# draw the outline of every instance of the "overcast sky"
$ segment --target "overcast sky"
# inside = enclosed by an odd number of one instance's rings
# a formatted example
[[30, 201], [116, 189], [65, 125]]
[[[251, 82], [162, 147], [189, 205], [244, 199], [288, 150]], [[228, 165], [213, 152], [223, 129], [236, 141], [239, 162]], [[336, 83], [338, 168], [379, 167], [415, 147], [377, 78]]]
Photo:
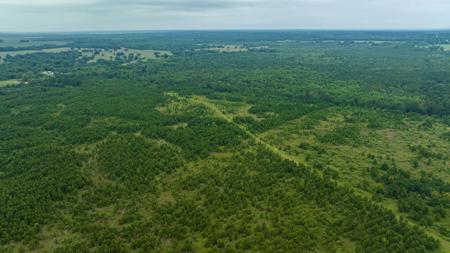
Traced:
[[446, 29], [450, 28], [450, 0], [0, 0], [0, 32], [73, 31], [132, 30], [174, 29]]

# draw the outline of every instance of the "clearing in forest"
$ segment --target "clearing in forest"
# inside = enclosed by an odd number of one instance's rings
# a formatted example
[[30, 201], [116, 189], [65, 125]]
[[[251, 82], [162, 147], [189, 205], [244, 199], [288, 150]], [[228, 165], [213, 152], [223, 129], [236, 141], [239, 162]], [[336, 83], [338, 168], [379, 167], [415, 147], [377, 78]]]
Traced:
[[27, 38], [1, 38], [0, 36], [0, 41], [4, 41], [0, 43], [0, 47], [12, 47], [16, 48], [27, 47], [45, 46], [49, 45], [54, 46], [63, 46], [69, 43], [69, 41], [46, 40], [35, 40]]
[[123, 48], [117, 49], [105, 49], [83, 48], [79, 48], [75, 49], [67, 47], [60, 48], [45, 49], [35, 50], [28, 50], [10, 51], [0, 52], [0, 64], [4, 63], [4, 59], [8, 56], [12, 57], [20, 55], [28, 55], [38, 53], [60, 53], [64, 52], [77, 51], [81, 53], [82, 57], [86, 57], [89, 58], [89, 63], [94, 63], [100, 60], [112, 61], [119, 60], [123, 60], [129, 63], [135, 63], [140, 60], [146, 61], [144, 60], [163, 58], [167, 58], [173, 55], [170, 51], [148, 50], [143, 50]]
[[166, 58], [173, 55], [170, 51], [150, 50], [144, 50], [124, 48], [116, 49], [92, 49], [82, 48], [78, 50], [83, 54], [81, 55], [91, 58], [88, 63], [94, 63], [100, 60], [112, 61], [121, 60], [125, 60], [130, 63], [134, 63], [140, 60], [144, 60], [143, 61], [151, 59]]
[[274, 153], [285, 159], [292, 161], [298, 164], [303, 164], [303, 161], [294, 156], [291, 155], [281, 150], [262, 139], [261, 137], [251, 131], [244, 125], [235, 122], [234, 119], [236, 115], [230, 110], [229, 106], [219, 105], [217, 101], [211, 100], [203, 96], [182, 97], [175, 93], [166, 93], [177, 102], [172, 102], [168, 108], [172, 108], [169, 110], [165, 107], [158, 108], [159, 111], [164, 112], [169, 112], [180, 111], [182, 107], [183, 109], [195, 107], [199, 107], [207, 108], [209, 112], [215, 117], [223, 119], [227, 122], [232, 124], [246, 133], [256, 143], [262, 145], [266, 148], [270, 150]]
[[442, 44], [440, 45], [444, 50], [445, 51], [450, 51], [450, 44]]
[[21, 81], [20, 80], [12, 79], [10, 80], [0, 80], [0, 88], [6, 87], [9, 86], [17, 85], [21, 83]]
[[213, 46], [195, 50], [198, 51], [207, 51], [224, 53], [239, 52], [246, 52], [250, 50], [244, 46], [240, 45], [222, 45], [220, 46]]

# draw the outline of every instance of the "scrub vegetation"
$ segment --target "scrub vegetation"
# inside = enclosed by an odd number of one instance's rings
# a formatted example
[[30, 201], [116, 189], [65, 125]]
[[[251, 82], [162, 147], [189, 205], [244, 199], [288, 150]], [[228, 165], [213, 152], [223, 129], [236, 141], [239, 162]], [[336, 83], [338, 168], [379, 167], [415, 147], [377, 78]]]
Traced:
[[[447, 253], [450, 247], [450, 53], [441, 48], [450, 38], [450, 33], [405, 32], [221, 31], [168, 32], [113, 34], [43, 34], [36, 45], [32, 39], [0, 36], [3, 41], [30, 41], [0, 46], [3, 55], [0, 67], [0, 252], [262, 252]], [[51, 45], [42, 41], [58, 41]]]

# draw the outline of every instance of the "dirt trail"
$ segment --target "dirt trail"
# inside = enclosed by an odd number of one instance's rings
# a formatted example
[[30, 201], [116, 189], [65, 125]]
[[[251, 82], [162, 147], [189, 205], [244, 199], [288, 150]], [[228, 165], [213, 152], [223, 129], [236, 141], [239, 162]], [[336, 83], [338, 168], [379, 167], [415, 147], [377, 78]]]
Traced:
[[281, 157], [288, 160], [292, 161], [298, 164], [303, 164], [303, 162], [299, 159], [294, 156], [290, 155], [265, 141], [262, 138], [248, 130], [246, 126], [237, 123], [233, 121], [233, 116], [226, 113], [222, 110], [215, 104], [204, 97], [198, 96], [194, 96], [189, 98], [185, 98], [192, 103], [200, 104], [210, 109], [213, 114], [217, 117], [221, 118], [230, 123], [234, 125], [243, 131], [255, 141], [255, 142], [264, 146], [268, 149], [277, 154]]
[[[215, 104], [204, 97], [198, 96], [194, 96], [189, 98], [185, 98], [190, 102], [200, 104], [210, 109], [213, 114], [217, 117], [221, 118], [234, 125], [242, 130], [246, 133], [257, 143], [263, 145], [270, 150], [284, 159], [286, 159], [295, 162], [295, 163], [304, 165], [304, 162], [294, 156], [290, 155], [265, 141], [262, 138], [248, 130], [246, 126], [241, 125], [233, 121], [233, 116], [226, 113], [222, 110]], [[437, 239], [441, 242], [441, 248], [448, 248], [449, 242], [444, 239], [439, 234], [432, 230], [426, 230], [427, 234]], [[442, 251], [436, 251], [439, 253]]]

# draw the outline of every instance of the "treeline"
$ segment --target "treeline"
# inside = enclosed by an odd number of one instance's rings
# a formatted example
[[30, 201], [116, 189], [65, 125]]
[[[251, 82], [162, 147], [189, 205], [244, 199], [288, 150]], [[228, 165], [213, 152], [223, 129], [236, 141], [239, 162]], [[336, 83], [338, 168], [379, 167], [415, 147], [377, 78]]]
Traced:
[[1, 169], [0, 176], [1, 180], [0, 187], [0, 244], [5, 244], [11, 241], [30, 241], [35, 234], [39, 232], [42, 226], [51, 223], [54, 219], [57, 213], [52, 204], [57, 201], [67, 200], [70, 195], [83, 187], [86, 183], [80, 172], [81, 159], [71, 150], [61, 146], [61, 144], [42, 143], [42, 144], [20, 149], [16, 148], [12, 153], [6, 154], [2, 152], [0, 164]]

